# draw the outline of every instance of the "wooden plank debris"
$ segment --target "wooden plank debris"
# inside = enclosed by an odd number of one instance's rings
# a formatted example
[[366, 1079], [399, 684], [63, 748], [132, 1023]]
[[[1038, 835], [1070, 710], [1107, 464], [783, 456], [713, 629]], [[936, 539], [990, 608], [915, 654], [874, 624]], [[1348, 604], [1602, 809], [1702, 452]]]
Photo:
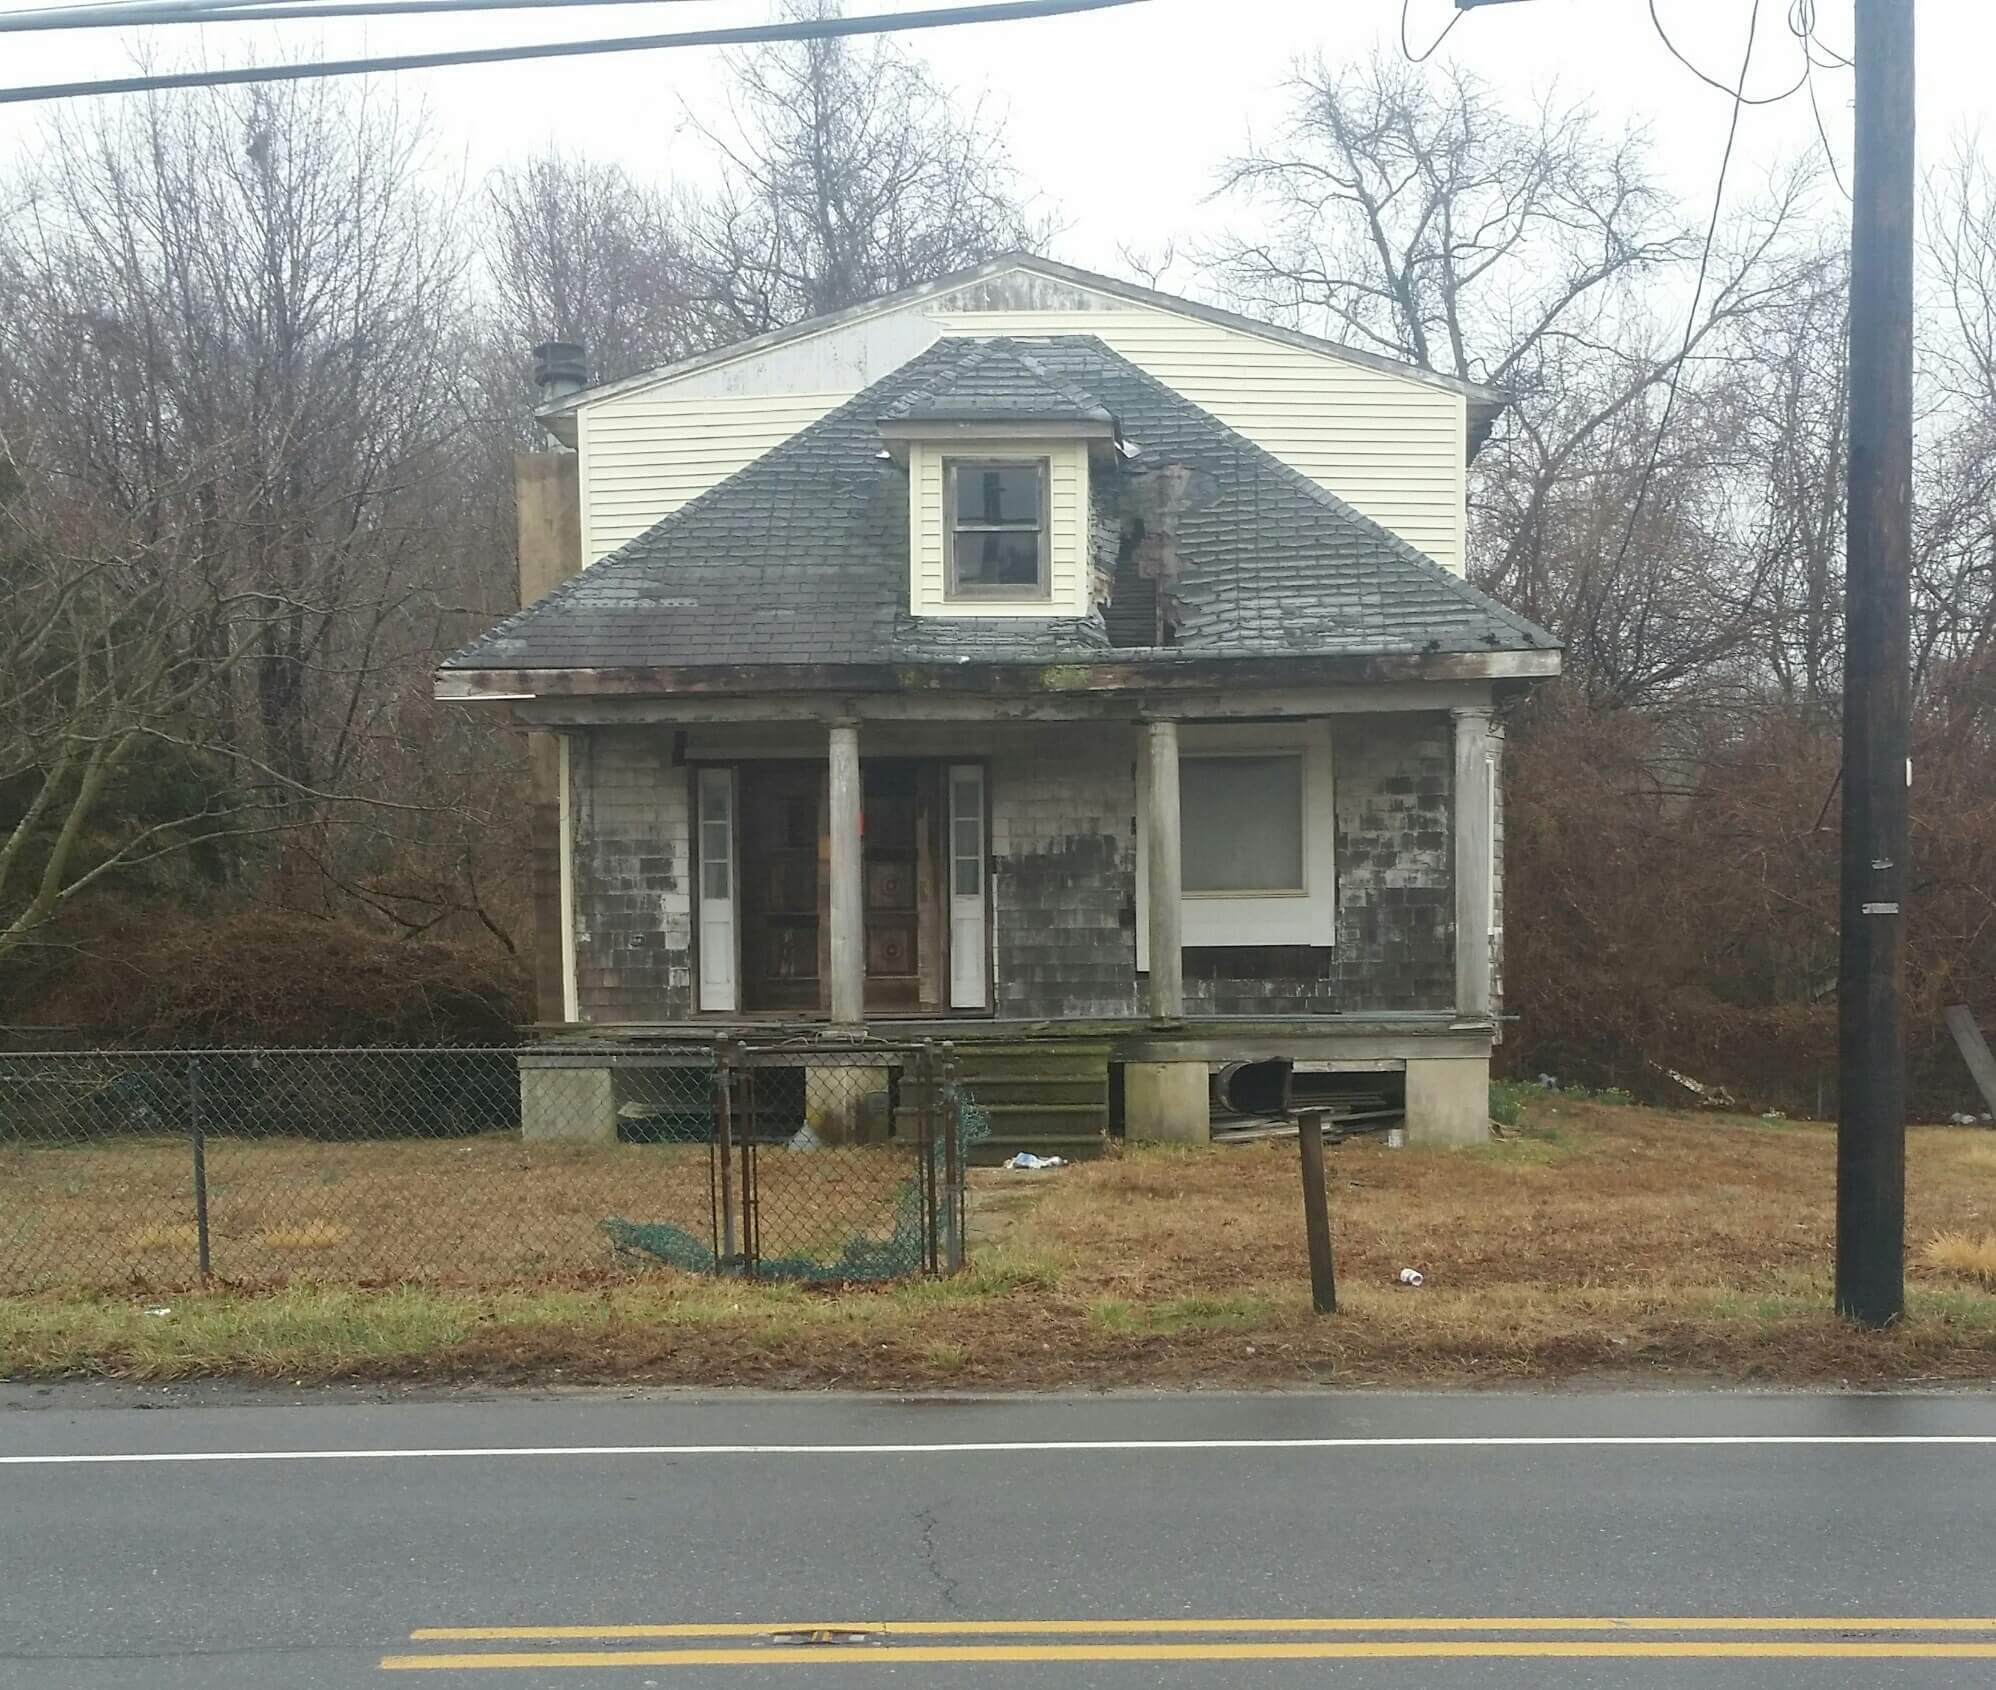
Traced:
[[1996, 1115], [1996, 1059], [1967, 1005], [1952, 1005], [1944, 1010], [1944, 1019], [1989, 1111]]

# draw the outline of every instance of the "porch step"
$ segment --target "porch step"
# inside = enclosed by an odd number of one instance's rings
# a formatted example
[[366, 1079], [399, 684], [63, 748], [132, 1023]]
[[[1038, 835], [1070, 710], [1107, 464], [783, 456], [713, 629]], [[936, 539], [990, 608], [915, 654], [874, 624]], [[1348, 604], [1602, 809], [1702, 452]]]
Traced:
[[[997, 1163], [1022, 1150], [1038, 1154], [1058, 1154], [1071, 1159], [1099, 1154], [1107, 1140], [1109, 1047], [1106, 1041], [1049, 1039], [1026, 1041], [961, 1041], [954, 1047], [959, 1078], [966, 1091], [990, 1115], [992, 1136], [973, 1150], [974, 1163]], [[915, 1131], [914, 1114], [922, 1102], [919, 1090], [903, 1087], [899, 1125]]]

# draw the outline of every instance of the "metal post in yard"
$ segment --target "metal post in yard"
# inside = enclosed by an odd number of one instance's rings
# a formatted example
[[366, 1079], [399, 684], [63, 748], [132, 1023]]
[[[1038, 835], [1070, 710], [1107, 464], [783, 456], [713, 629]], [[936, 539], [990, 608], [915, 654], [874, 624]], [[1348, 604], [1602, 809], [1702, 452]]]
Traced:
[[201, 1062], [199, 1056], [190, 1056], [188, 1064], [189, 1112], [199, 1277], [205, 1285], [211, 1275], [211, 1250], [204, 1128], [201, 1085]]
[[932, 1274], [939, 1273], [943, 1256], [940, 1247], [941, 1219], [936, 1162], [937, 1131], [942, 1109], [940, 1067], [934, 1042], [926, 1039], [919, 1047], [917, 1069], [919, 1095], [916, 1176], [921, 1209], [923, 1271]]
[[1298, 1113], [1299, 1141], [1305, 1216], [1314, 1310], [1319, 1314], [1335, 1313], [1336, 1301], [1322, 1131], [1323, 1109], [1308, 1109]]
[[740, 1257], [743, 1278], [755, 1278], [759, 1259], [759, 1216], [760, 1202], [755, 1151], [759, 1104], [756, 1093], [756, 1069], [746, 1066], [739, 1074], [742, 1130], [739, 1141]]
[[715, 1082], [716, 1090], [715, 1136], [714, 1141], [718, 1172], [719, 1212], [717, 1228], [717, 1270], [732, 1261], [736, 1253], [736, 1219], [732, 1161], [732, 1117], [736, 1069], [732, 1061], [733, 1047], [725, 1040], [717, 1041]]
[[938, 1119], [944, 1138], [944, 1242], [944, 1270], [951, 1275], [961, 1270], [964, 1258], [965, 1178], [962, 1163], [963, 1147], [961, 1129], [962, 1098], [958, 1085], [958, 1071], [953, 1042], [942, 1045], [942, 1063], [937, 1090]]

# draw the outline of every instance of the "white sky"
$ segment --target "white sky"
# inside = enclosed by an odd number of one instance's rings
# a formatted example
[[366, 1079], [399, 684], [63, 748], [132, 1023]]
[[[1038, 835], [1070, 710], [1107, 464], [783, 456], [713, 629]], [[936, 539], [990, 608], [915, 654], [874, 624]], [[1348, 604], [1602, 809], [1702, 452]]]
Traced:
[[[1295, 59], [1321, 51], [1334, 62], [1398, 39], [1401, 0], [1153, 0], [1148, 4], [1065, 18], [920, 32], [902, 38], [967, 95], [982, 94], [1007, 110], [1014, 158], [1064, 226], [1055, 255], [1091, 267], [1115, 269], [1118, 241], [1149, 249], [1215, 227], [1225, 213], [1205, 202], [1216, 169], [1252, 129], [1271, 129], [1284, 109], [1279, 84]], [[696, 172], [684, 110], [711, 110], [721, 71], [718, 50], [700, 49], [404, 74], [398, 91], [429, 106], [443, 142], [475, 175], [550, 142], [651, 175]], [[1701, 207], [1708, 202], [1730, 104], [1671, 59], [1650, 28], [1646, 0], [1531, 0], [1466, 15], [1438, 56], [1471, 65], [1503, 93], [1521, 98], [1552, 85], [1615, 119], [1649, 125], [1671, 181]], [[319, 36], [267, 27], [155, 29], [149, 43], [160, 62], [242, 62], [285, 56], [335, 56], [599, 35], [633, 35], [761, 19], [761, 0], [682, 0], [536, 14], [481, 14], [323, 25]], [[1919, 0], [1922, 154], [1930, 163], [1983, 120], [1996, 50], [1996, 7], [1987, 0]], [[140, 36], [96, 32], [0, 37], [0, 83], [13, 85], [128, 73]], [[1737, 73], [1751, 0], [1661, 0], [1660, 11], [1681, 46], [1722, 81]], [[1801, 98], [1744, 114], [1732, 192], [1747, 194], [1774, 160], [1816, 140], [1807, 102]], [[1763, 0], [1752, 90], [1778, 92], [1798, 73], [1801, 55], [1786, 26], [1788, 0]], [[1847, 173], [1849, 74], [1818, 74], [1823, 113]], [[0, 106], [0, 158], [30, 142], [49, 108]], [[1425, 47], [1454, 15], [1451, 0], [1409, 0], [1414, 45]], [[1847, 54], [1852, 31], [1850, 0], [1819, 0], [1821, 38]], [[851, 13], [904, 9], [926, 0], [848, 0]]]

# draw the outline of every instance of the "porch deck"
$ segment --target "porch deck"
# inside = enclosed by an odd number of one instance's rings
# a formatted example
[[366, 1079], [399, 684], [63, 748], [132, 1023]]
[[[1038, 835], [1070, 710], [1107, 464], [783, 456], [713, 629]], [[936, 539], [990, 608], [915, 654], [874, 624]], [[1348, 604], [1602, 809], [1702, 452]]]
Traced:
[[1165, 1024], [1142, 1018], [1058, 1021], [980, 1017], [893, 1016], [872, 1018], [864, 1027], [835, 1027], [823, 1016], [703, 1016], [698, 1019], [650, 1023], [542, 1024], [527, 1031], [551, 1063], [600, 1065], [653, 1064], [677, 1051], [690, 1061], [703, 1056], [717, 1040], [795, 1044], [802, 1064], [814, 1049], [835, 1049], [869, 1038], [897, 1044], [931, 1039], [952, 1044], [965, 1083], [992, 1115], [994, 1131], [984, 1157], [1005, 1157], [1019, 1150], [1075, 1156], [1099, 1153], [1112, 1127], [1112, 1070], [1127, 1064], [1208, 1064], [1281, 1058], [1326, 1070], [1388, 1073], [1405, 1070], [1409, 1060], [1488, 1058], [1495, 1023], [1439, 1011], [1279, 1017], [1198, 1017]]

